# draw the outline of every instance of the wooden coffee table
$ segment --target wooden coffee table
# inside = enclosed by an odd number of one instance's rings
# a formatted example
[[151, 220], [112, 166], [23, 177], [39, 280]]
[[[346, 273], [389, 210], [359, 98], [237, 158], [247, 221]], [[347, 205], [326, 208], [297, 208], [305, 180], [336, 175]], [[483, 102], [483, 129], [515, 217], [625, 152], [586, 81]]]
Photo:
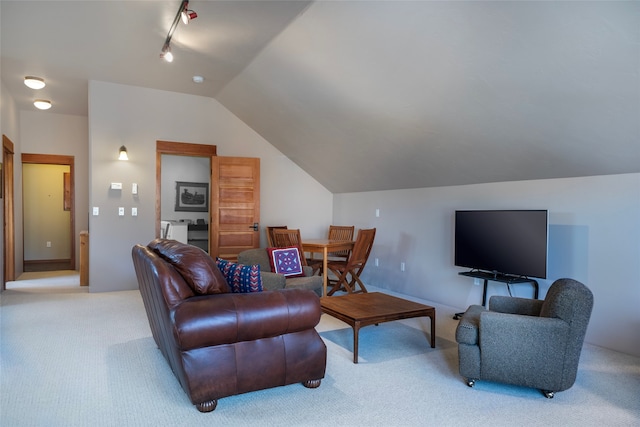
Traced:
[[358, 336], [360, 328], [365, 326], [403, 319], [426, 316], [430, 318], [431, 326], [431, 347], [435, 349], [435, 308], [382, 293], [376, 292], [324, 297], [320, 299], [322, 311], [348, 324], [353, 328], [354, 340], [354, 363], [358, 363]]

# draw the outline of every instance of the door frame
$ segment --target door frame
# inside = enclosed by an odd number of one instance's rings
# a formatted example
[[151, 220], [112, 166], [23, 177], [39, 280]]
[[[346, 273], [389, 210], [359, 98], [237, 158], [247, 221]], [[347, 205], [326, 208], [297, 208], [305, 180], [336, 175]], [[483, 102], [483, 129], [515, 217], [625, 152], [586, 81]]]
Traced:
[[3, 249], [3, 271], [2, 290], [6, 290], [6, 282], [15, 280], [15, 227], [14, 204], [14, 145], [12, 141], [3, 134], [2, 137], [3, 142], [2, 163], [2, 180], [3, 206], [3, 234], [4, 238]]
[[69, 196], [70, 220], [70, 266], [71, 270], [75, 270], [76, 266], [75, 257], [76, 250], [75, 239], [75, 183], [74, 160], [74, 156], [46, 154], [42, 154], [22, 153], [22, 164], [49, 164], [69, 166], [69, 187], [70, 192]]
[[[191, 143], [166, 141], [156, 140], [156, 209], [155, 232], [156, 238], [161, 237], [160, 229], [161, 219], [161, 197], [162, 193], [161, 182], [161, 159], [162, 155], [177, 155], [195, 157], [206, 157], [210, 159], [217, 155], [217, 146], [213, 145], [197, 144]], [[209, 242], [212, 241], [213, 232], [212, 227], [209, 227]], [[211, 205], [208, 214], [208, 223], [211, 224]], [[212, 200], [211, 195], [213, 190], [210, 185], [209, 193], [209, 200]], [[211, 168], [208, 174], [211, 175]]]

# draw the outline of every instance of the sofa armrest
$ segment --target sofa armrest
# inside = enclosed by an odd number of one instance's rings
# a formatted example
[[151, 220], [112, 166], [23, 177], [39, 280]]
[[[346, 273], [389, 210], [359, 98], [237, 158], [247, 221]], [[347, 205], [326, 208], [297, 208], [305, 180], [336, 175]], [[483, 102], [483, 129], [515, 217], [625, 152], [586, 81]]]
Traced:
[[503, 296], [492, 296], [489, 301], [489, 310], [495, 312], [507, 313], [534, 316], [539, 316], [542, 306], [544, 301], [524, 298]]
[[176, 307], [172, 314], [177, 344], [182, 351], [210, 346], [262, 339], [314, 328], [319, 323], [321, 312], [319, 298], [313, 291], [299, 289], [285, 289], [277, 291], [242, 294], [220, 294], [196, 297], [188, 299]]

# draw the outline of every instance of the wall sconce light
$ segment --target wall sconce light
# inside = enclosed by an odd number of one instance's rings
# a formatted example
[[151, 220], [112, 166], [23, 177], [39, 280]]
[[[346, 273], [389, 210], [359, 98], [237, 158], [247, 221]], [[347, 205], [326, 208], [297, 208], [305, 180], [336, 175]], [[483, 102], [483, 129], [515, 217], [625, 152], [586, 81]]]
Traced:
[[52, 106], [51, 101], [47, 100], [40, 99], [36, 99], [34, 102], [34, 106], [39, 109], [42, 110], [47, 110], [51, 108]]
[[45, 84], [44, 79], [38, 77], [30, 76], [26, 76], [24, 79], [24, 84], [28, 87], [35, 90], [41, 89], [45, 87]]
[[118, 160], [128, 160], [128, 156], [126, 147], [123, 145], [122, 145], [119, 150], [119, 155]]

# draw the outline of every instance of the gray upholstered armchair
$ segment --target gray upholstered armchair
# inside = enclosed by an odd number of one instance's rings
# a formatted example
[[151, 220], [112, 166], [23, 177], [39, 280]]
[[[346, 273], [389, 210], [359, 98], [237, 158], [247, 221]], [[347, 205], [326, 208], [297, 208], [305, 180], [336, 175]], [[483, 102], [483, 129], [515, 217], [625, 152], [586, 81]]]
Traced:
[[306, 277], [294, 277], [286, 278], [284, 275], [271, 272], [271, 266], [269, 260], [269, 256], [265, 248], [259, 248], [242, 251], [238, 255], [238, 263], [246, 265], [260, 264], [260, 266], [263, 289], [267, 290], [271, 290], [287, 288], [306, 289], [313, 290], [318, 296], [322, 297], [322, 291], [323, 281], [321, 276], [313, 275], [313, 268], [309, 266], [302, 266]]
[[456, 331], [459, 356], [459, 371], [471, 388], [477, 380], [486, 380], [541, 389], [546, 397], [552, 398], [555, 392], [563, 391], [571, 387], [575, 382], [580, 354], [593, 305], [593, 294], [584, 284], [571, 279], [558, 279], [551, 285], [544, 301], [538, 300], [500, 296], [491, 297], [488, 310], [479, 305], [471, 305], [462, 317]]

